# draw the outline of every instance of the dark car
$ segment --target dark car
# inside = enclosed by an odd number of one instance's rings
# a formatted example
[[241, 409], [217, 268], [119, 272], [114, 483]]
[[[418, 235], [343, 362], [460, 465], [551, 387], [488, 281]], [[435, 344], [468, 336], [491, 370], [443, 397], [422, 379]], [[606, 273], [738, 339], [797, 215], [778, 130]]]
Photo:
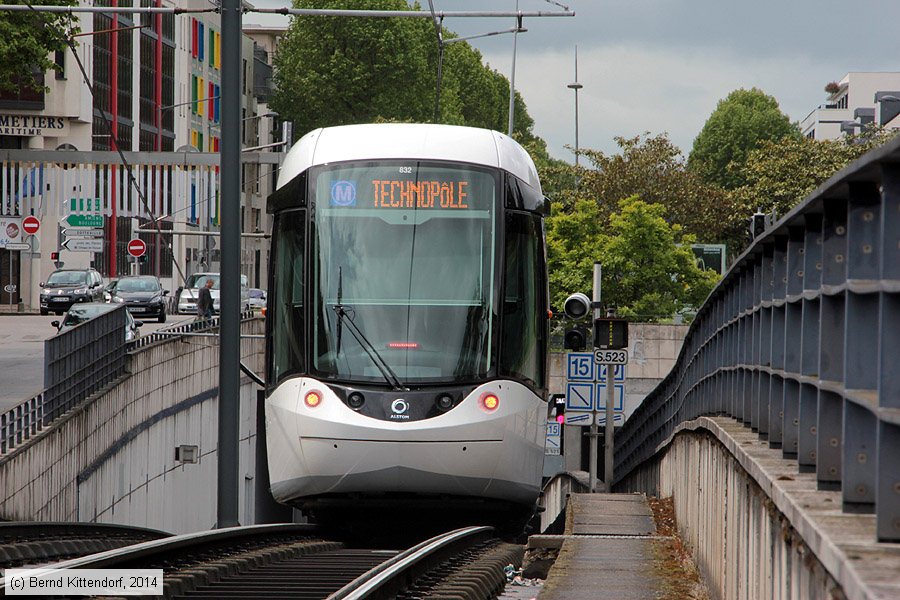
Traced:
[[130, 313], [140, 318], [156, 317], [159, 323], [166, 322], [166, 307], [167, 303], [165, 297], [169, 291], [163, 289], [158, 279], [154, 276], [127, 276], [117, 280], [114, 286], [107, 286], [107, 290], [110, 296], [110, 302], [124, 304]]
[[[115, 306], [107, 303], [85, 303], [73, 305], [66, 314], [62, 322], [58, 321], [52, 321], [51, 325], [57, 328], [59, 334], [69, 330], [78, 325], [100, 315], [115, 309]], [[140, 321], [136, 321], [126, 309], [125, 342], [134, 341], [139, 335], [138, 328], [144, 324]]]
[[45, 315], [52, 311], [59, 315], [69, 309], [73, 304], [87, 302], [103, 302], [104, 291], [100, 274], [95, 269], [62, 269], [54, 272], [50, 275], [46, 283], [41, 283], [40, 306], [40, 314]]

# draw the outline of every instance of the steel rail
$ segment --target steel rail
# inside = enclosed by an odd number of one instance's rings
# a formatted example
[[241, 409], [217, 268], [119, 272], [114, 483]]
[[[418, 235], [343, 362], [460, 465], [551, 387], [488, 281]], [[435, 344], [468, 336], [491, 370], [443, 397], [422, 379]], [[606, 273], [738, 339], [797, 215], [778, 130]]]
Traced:
[[436, 536], [417, 545], [390, 559], [354, 580], [328, 597], [328, 600], [360, 600], [364, 598], [389, 598], [395, 596], [402, 580], [410, 581], [417, 575], [424, 573], [423, 564], [443, 551], [456, 551], [460, 546], [468, 548], [494, 535], [493, 527], [475, 526], [460, 529]]

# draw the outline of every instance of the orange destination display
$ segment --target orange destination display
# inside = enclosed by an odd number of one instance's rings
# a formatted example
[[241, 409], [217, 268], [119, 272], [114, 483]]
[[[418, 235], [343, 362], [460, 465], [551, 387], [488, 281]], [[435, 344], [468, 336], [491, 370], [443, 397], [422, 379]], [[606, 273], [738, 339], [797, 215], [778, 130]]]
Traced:
[[317, 202], [326, 201], [328, 207], [345, 209], [382, 211], [387, 212], [417, 210], [448, 212], [480, 212], [492, 207], [495, 198], [496, 180], [493, 174], [469, 168], [417, 164], [409, 165], [372, 163], [364, 165], [341, 165], [328, 169], [316, 176]]
[[408, 180], [373, 180], [373, 207], [380, 208], [468, 209], [469, 181], [421, 181], [417, 182]]

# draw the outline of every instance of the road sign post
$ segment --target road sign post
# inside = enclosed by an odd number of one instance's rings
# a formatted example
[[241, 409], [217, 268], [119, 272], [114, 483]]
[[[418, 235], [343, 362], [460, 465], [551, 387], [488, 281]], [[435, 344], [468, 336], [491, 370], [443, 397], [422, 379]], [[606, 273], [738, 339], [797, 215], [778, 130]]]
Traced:
[[[595, 401], [592, 411], [591, 418], [589, 452], [589, 486], [591, 494], [596, 491], [598, 458], [597, 456], [598, 446], [598, 434], [596, 402]], [[598, 317], [600, 312], [602, 273], [602, 268], [600, 262], [595, 262], [593, 268], [593, 290], [592, 297], [594, 309], [594, 318]], [[607, 492], [610, 492], [609, 485], [609, 479], [607, 476]], [[612, 412], [607, 413], [609, 423]], [[615, 377], [607, 377], [608, 380], [613, 380]]]

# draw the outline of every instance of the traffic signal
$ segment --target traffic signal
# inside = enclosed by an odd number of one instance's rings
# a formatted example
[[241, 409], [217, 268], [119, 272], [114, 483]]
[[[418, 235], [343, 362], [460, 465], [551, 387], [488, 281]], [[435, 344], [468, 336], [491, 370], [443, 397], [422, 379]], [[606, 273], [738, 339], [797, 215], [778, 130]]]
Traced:
[[751, 238], [755, 239], [763, 234], [766, 229], [766, 214], [759, 212], [752, 214], [750, 221], [750, 228]]
[[[590, 315], [591, 303], [587, 296], [582, 293], [576, 293], [569, 296], [564, 303], [564, 311], [567, 317], [575, 321], [579, 321], [586, 318]], [[581, 324], [575, 324], [564, 333], [564, 348], [570, 350], [577, 352], [585, 349], [587, 345], [588, 334], [587, 327]]]
[[59, 252], [51, 252], [50, 255], [51, 260], [54, 261], [58, 261], [59, 259]]
[[576, 352], [580, 352], [586, 348], [587, 332], [585, 327], [581, 325], [576, 325], [566, 331], [564, 335], [564, 348]]
[[602, 349], [623, 349], [628, 347], [628, 323], [626, 319], [607, 317], [594, 320], [594, 347]]
[[565, 424], [565, 420], [566, 400], [564, 395], [558, 394], [551, 397], [553, 405], [553, 411], [556, 422], [560, 424]]

